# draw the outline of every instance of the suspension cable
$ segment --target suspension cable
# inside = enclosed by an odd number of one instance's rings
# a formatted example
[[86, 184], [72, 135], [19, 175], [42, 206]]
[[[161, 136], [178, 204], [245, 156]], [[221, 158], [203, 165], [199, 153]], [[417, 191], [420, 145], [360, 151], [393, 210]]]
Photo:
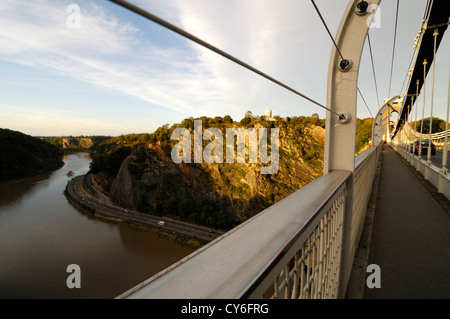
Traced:
[[391, 64], [390, 76], [389, 87], [389, 91], [388, 96], [390, 96], [391, 86], [392, 79], [393, 67], [395, 51], [396, 42], [397, 28], [398, 20], [399, 4], [399, 0], [397, 0], [396, 16], [395, 21], [395, 26], [394, 35], [393, 46]]
[[374, 80], [376, 93], [377, 101], [378, 105], [380, 105], [379, 99], [379, 95], [378, 91], [377, 82], [375, 71], [373, 55], [372, 50], [370, 38], [370, 36], [369, 31], [367, 35], [369, 48], [370, 53], [372, 68]]
[[411, 67], [413, 59], [415, 55], [415, 51], [413, 51], [410, 61], [408, 69], [408, 73], [407, 71], [406, 74], [404, 78], [403, 82], [399, 95], [401, 95], [405, 84], [406, 83], [406, 79], [408, 78], [409, 71]]
[[253, 67], [242, 61], [223, 51], [203, 40], [170, 23], [155, 15], [141, 8], [123, 0], [108, 0], [141, 16], [158, 24], [212, 51], [251, 71], [284, 88], [322, 108], [340, 117], [340, 114], [328, 108], [320, 103], [277, 80]]
[[342, 60], [344, 60], [344, 58], [339, 49], [339, 48], [336, 43], [327, 25], [322, 16], [320, 11], [314, 1], [315, 0], [311, 0], [320, 18], [334, 45], [336, 49]]
[[374, 118], [368, 106], [368, 105], [365, 100], [364, 97], [361, 92], [358, 86], [357, 89], [357, 90], [361, 97], [368, 111], [372, 118]]

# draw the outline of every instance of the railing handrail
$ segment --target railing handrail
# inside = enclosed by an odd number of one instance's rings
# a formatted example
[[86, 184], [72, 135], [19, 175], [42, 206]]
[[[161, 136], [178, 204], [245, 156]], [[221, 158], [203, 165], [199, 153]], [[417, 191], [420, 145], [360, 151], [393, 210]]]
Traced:
[[[192, 298], [196, 299], [209, 298], [241, 298], [259, 296], [275, 279], [292, 257], [292, 249], [298, 249], [299, 245], [303, 244], [317, 226], [323, 216], [342, 192], [351, 173], [346, 171], [333, 171], [322, 176], [268, 208], [242, 224], [233, 229], [169, 267], [120, 295], [116, 298], [173, 298], [177, 299]], [[356, 157], [355, 161], [356, 165], [355, 171], [359, 171], [364, 168], [378, 147], [374, 146]]]
[[376, 147], [371, 147], [359, 154], [355, 157], [355, 176], [359, 171], [362, 167], [363, 167], [365, 163], [370, 157], [373, 152], [376, 151]]
[[346, 171], [334, 171], [317, 179], [240, 225], [176, 263], [117, 297], [120, 298], [242, 298], [249, 294], [263, 274], [275, 267], [278, 260], [294, 241], [303, 236], [308, 236], [307, 231], [310, 227], [316, 227], [315, 222], [330, 206], [334, 198], [344, 186], [351, 173]]

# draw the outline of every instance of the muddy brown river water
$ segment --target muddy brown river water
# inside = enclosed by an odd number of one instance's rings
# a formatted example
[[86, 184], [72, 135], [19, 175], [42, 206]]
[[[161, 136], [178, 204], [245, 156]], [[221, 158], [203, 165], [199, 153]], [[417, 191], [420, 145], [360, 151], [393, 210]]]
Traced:
[[[194, 251], [194, 249], [181, 246], [173, 242], [160, 238], [153, 232], [144, 232], [122, 225], [107, 222], [93, 218], [83, 213], [69, 203], [63, 193], [69, 178], [67, 172], [73, 171], [75, 176], [84, 174], [89, 170], [90, 156], [86, 153], [77, 153], [65, 156], [63, 167], [55, 171], [19, 181], [0, 184], [0, 298], [113, 298]], [[73, 263], [79, 266], [80, 288], [68, 288], [66, 281], [72, 273], [67, 271], [67, 267]]]

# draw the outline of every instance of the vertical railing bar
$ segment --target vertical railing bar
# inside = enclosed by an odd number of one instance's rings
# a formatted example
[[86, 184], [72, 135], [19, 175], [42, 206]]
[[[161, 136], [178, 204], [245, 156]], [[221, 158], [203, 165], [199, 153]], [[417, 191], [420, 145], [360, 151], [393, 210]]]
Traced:
[[[343, 188], [328, 208], [304, 242], [274, 280], [272, 298], [276, 299], [280, 298], [306, 299], [315, 298], [336, 298], [339, 290], [338, 281], [340, 255], [342, 232], [342, 221], [346, 195], [345, 188]], [[360, 178], [368, 177], [368, 172], [360, 172]], [[366, 165], [371, 165], [368, 160]]]
[[431, 159], [431, 151], [432, 153], [431, 144], [432, 125], [433, 117], [432, 119], [433, 114], [434, 98], [434, 90], [435, 76], [436, 56], [436, 43], [438, 34], [438, 29], [436, 28], [433, 33], [434, 39], [433, 61], [433, 73], [432, 82], [431, 103], [430, 120], [429, 127], [430, 125], [429, 132], [429, 140], [427, 156], [427, 164], [430, 165], [432, 164]]
[[286, 265], [285, 268], [285, 279], [284, 294], [284, 299], [289, 299], [289, 281], [290, 283], [289, 276], [290, 272], [289, 267], [289, 265]]
[[313, 255], [313, 291], [312, 295], [314, 299], [317, 299], [317, 295], [318, 271], [318, 233], [319, 229], [317, 227], [314, 232], [314, 236]]
[[[328, 236], [329, 240], [328, 247], [328, 252], [329, 256], [327, 266], [327, 296], [331, 295], [330, 294], [330, 290], [332, 285], [332, 278], [331, 271], [332, 273], [333, 260], [334, 242], [333, 233], [332, 233], [334, 225], [333, 214], [330, 214], [329, 219]], [[339, 207], [338, 203], [335, 203], [334, 211], [335, 210], [339, 208]]]
[[307, 249], [308, 255], [306, 263], [307, 269], [307, 274], [305, 283], [306, 287], [306, 298], [309, 299], [310, 299], [310, 280], [311, 270], [310, 265], [311, 255], [311, 251], [310, 236], [307, 241]]
[[425, 96], [426, 90], [425, 91], [426, 79], [426, 69], [427, 59], [424, 59], [423, 65], [424, 67], [424, 73], [423, 92], [423, 107], [421, 123], [421, 129], [419, 138], [418, 157], [420, 159], [422, 159], [422, 142], [423, 126], [423, 122], [425, 114], [425, 108], [426, 100]]
[[408, 140], [407, 151], [409, 155], [411, 144], [411, 118], [410, 114], [411, 110], [411, 105], [408, 105]]
[[305, 244], [303, 244], [301, 250], [300, 276], [300, 283], [299, 298], [303, 298], [304, 294], [304, 288], [305, 270]]
[[448, 153], [447, 155], [448, 145], [448, 133], [449, 135], [448, 128], [449, 117], [450, 103], [450, 63], [449, 65], [449, 80], [448, 99], [447, 104], [446, 123], [446, 131], [445, 138], [443, 155], [442, 164], [442, 172], [443, 174], [447, 174], [448, 173], [447, 168], [447, 159]]
[[325, 238], [324, 229], [324, 219], [325, 219], [328, 212], [327, 213], [322, 219], [320, 223], [319, 247], [319, 254], [320, 258], [319, 265], [319, 273], [318, 278], [319, 276], [320, 284], [318, 294], [319, 298], [323, 297], [322, 296], [323, 284], [323, 274], [324, 254], [324, 236]]
[[414, 137], [413, 155], [414, 157], [415, 155], [415, 145], [417, 141], [417, 114], [419, 106], [418, 97], [418, 89], [420, 82], [418, 79], [416, 82], [416, 105], [415, 120]]
[[299, 252], [296, 252], [294, 256], [294, 272], [293, 285], [291, 299], [295, 299], [297, 298], [298, 290], [298, 284], [299, 279], [298, 272], [298, 258]]
[[279, 287], [278, 286], [278, 278], [279, 277], [275, 278], [274, 287], [274, 297], [275, 299], [279, 299], [278, 296], [278, 291]]

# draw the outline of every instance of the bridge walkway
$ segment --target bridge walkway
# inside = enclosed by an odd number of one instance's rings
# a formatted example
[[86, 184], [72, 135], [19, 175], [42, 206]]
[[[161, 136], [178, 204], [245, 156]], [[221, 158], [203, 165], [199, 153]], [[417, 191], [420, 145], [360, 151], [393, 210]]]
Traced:
[[381, 280], [381, 288], [365, 288], [363, 298], [372, 299], [383, 298], [387, 299], [450, 298], [450, 219], [449, 202], [439, 197], [437, 192], [430, 192], [430, 188], [408, 167], [400, 155], [390, 145], [384, 145], [376, 202], [371, 235], [370, 248], [368, 255], [368, 264], [376, 264], [380, 266]]

